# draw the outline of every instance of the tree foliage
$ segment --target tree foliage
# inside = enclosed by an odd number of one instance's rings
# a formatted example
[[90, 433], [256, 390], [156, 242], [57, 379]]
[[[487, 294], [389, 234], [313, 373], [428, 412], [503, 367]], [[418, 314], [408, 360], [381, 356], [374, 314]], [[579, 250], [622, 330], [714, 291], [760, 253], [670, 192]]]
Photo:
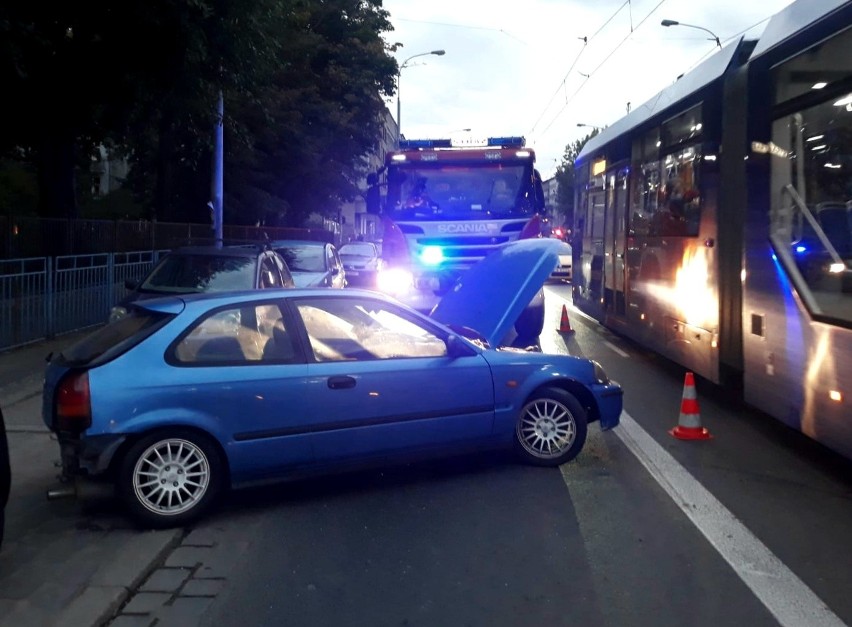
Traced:
[[557, 210], [564, 218], [564, 223], [570, 225], [574, 222], [574, 213], [576, 178], [574, 163], [587, 142], [599, 133], [599, 129], [595, 129], [584, 137], [566, 145], [561, 162], [557, 168], [555, 176], [557, 183]]
[[86, 168], [95, 147], [103, 143], [128, 156], [132, 164], [128, 184], [153, 218], [206, 220], [216, 99], [221, 91], [225, 104], [225, 222], [253, 222], [270, 217], [281, 223], [296, 224], [312, 211], [330, 210], [337, 199], [351, 197], [362, 156], [377, 143], [382, 97], [392, 94], [397, 67], [380, 35], [392, 28], [379, 0], [94, 0], [80, 3], [32, 0], [28, 3], [4, 3], [0, 8], [0, 80], [4, 86], [3, 119], [9, 121], [0, 128], [0, 156], [31, 162], [37, 167], [40, 214], [74, 218], [81, 195], [75, 188], [75, 174]]

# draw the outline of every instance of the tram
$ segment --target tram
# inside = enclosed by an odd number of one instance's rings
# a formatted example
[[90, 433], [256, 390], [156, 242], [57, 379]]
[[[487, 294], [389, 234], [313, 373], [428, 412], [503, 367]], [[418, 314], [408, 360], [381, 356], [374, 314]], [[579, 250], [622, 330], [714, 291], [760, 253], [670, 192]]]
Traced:
[[748, 403], [852, 459], [852, 1], [798, 0], [771, 18], [759, 40], [738, 39], [588, 141], [574, 165], [577, 173], [573, 250], [575, 306], [607, 327], [663, 355], [724, 388], [735, 391]]

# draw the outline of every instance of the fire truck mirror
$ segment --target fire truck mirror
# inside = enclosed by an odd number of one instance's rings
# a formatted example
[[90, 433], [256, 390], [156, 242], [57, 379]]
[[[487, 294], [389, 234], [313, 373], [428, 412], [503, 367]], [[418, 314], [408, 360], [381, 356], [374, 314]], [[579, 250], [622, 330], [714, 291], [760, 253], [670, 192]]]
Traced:
[[368, 187], [365, 199], [367, 213], [372, 214], [379, 214], [381, 210], [380, 203], [381, 199], [379, 186], [375, 184]]
[[541, 176], [538, 170], [534, 170], [534, 180], [535, 210], [539, 212], [544, 212], [545, 208], [545, 198]]

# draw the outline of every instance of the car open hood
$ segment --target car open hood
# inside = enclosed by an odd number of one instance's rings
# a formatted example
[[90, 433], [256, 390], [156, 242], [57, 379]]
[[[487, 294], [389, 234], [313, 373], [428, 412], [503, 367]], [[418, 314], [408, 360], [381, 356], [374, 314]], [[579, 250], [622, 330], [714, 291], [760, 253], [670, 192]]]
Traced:
[[455, 287], [442, 298], [430, 315], [441, 323], [474, 329], [493, 346], [497, 346], [506, 335], [525, 308], [532, 300], [558, 264], [559, 241], [550, 238], [518, 240], [504, 245], [464, 272]]

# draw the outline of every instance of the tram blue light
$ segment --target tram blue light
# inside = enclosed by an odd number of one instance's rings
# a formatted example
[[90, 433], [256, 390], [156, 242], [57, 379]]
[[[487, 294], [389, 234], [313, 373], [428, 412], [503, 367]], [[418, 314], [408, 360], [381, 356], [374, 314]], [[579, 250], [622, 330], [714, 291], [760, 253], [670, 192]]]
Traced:
[[443, 262], [445, 258], [441, 246], [425, 246], [420, 255], [421, 261], [426, 265], [438, 265]]
[[798, 254], [806, 253], [808, 249], [807, 250], [807, 246], [799, 245], [795, 247], [795, 252]]

